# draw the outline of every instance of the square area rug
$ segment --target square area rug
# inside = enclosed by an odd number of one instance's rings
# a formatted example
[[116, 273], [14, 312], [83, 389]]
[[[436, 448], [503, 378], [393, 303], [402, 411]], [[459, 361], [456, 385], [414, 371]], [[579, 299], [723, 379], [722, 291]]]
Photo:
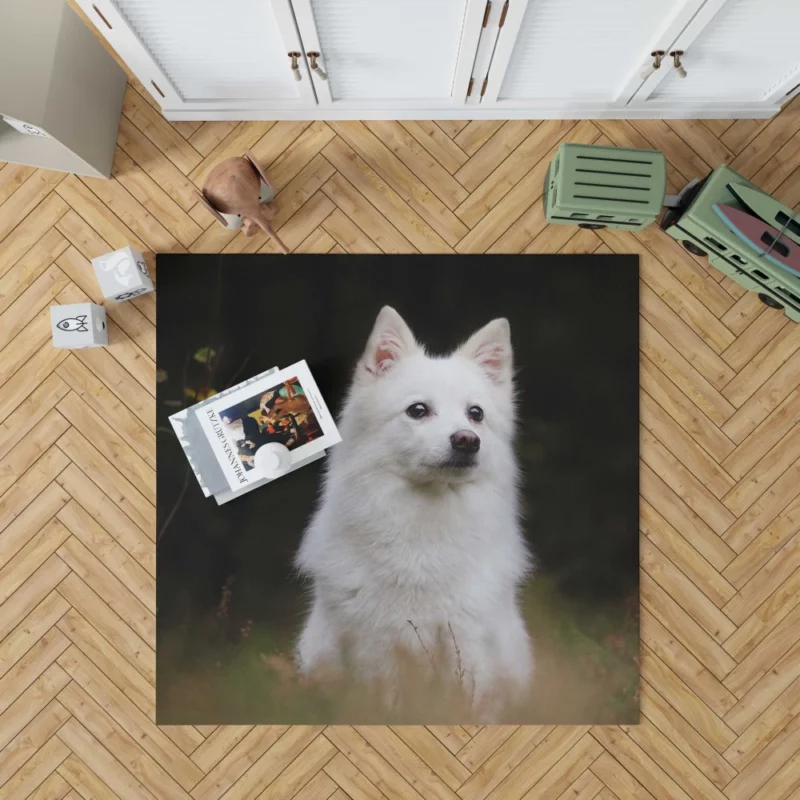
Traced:
[[[639, 714], [638, 527], [638, 256], [464, 256], [164, 255], [158, 257], [158, 370], [157, 719], [160, 724], [458, 724], [477, 723], [586, 724], [637, 723]], [[305, 360], [343, 436], [326, 456], [224, 504], [205, 497], [167, 418], [177, 411], [264, 371]]]

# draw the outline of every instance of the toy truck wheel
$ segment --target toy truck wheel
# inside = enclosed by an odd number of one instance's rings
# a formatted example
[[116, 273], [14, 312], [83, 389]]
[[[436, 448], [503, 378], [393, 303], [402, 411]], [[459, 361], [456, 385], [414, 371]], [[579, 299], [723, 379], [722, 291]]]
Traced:
[[691, 241], [687, 240], [683, 240], [682, 243], [683, 247], [689, 252], [699, 257], [703, 257], [707, 256], [707, 252], [703, 250]]
[[577, 227], [581, 228], [593, 230], [598, 229], [603, 229], [607, 227], [606, 225], [594, 223], [579, 223]]
[[763, 293], [759, 293], [758, 297], [761, 302], [769, 307], [780, 310], [785, 308], [783, 305], [772, 297], [768, 295]]

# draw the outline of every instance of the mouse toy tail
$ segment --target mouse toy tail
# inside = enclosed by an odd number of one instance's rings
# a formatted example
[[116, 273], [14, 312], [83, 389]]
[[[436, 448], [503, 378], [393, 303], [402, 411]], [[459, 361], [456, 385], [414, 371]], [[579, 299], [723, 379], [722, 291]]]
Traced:
[[259, 227], [269, 236], [273, 239], [283, 254], [287, 254], [291, 251], [280, 238], [272, 227], [270, 223], [263, 215], [259, 214], [259, 215], [254, 216], [254, 220]]

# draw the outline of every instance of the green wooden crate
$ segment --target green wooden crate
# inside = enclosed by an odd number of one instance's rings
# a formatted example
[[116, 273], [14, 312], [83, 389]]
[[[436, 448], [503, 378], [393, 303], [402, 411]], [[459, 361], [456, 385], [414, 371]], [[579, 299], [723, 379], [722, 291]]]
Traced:
[[760, 191], [756, 186], [725, 165], [712, 171], [707, 178], [683, 198], [678, 208], [668, 210], [661, 223], [662, 229], [695, 255], [708, 256], [711, 264], [745, 288], [758, 294], [766, 304], [784, 309], [790, 319], [800, 323], [800, 278], [757, 254], [750, 246], [727, 227], [713, 209], [713, 204], [722, 203], [747, 211], [727, 187], [730, 183], [744, 184]]
[[558, 224], [573, 224], [590, 228], [606, 227], [625, 230], [640, 230], [655, 222], [662, 209], [666, 193], [666, 158], [658, 151], [571, 144], [562, 144], [548, 168], [544, 188], [544, 202], [547, 221]]

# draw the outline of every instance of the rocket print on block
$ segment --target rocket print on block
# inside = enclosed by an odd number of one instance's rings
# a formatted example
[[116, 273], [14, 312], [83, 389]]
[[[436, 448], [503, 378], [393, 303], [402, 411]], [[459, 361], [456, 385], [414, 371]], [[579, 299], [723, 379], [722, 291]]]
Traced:
[[63, 319], [56, 324], [58, 328], [63, 331], [71, 331], [84, 332], [88, 331], [88, 326], [86, 322], [87, 315], [81, 315], [75, 317]]
[[105, 308], [89, 302], [75, 304], [51, 306], [50, 310], [52, 338], [54, 347], [59, 348], [78, 349], [86, 347], [106, 346], [108, 342], [108, 334]]

